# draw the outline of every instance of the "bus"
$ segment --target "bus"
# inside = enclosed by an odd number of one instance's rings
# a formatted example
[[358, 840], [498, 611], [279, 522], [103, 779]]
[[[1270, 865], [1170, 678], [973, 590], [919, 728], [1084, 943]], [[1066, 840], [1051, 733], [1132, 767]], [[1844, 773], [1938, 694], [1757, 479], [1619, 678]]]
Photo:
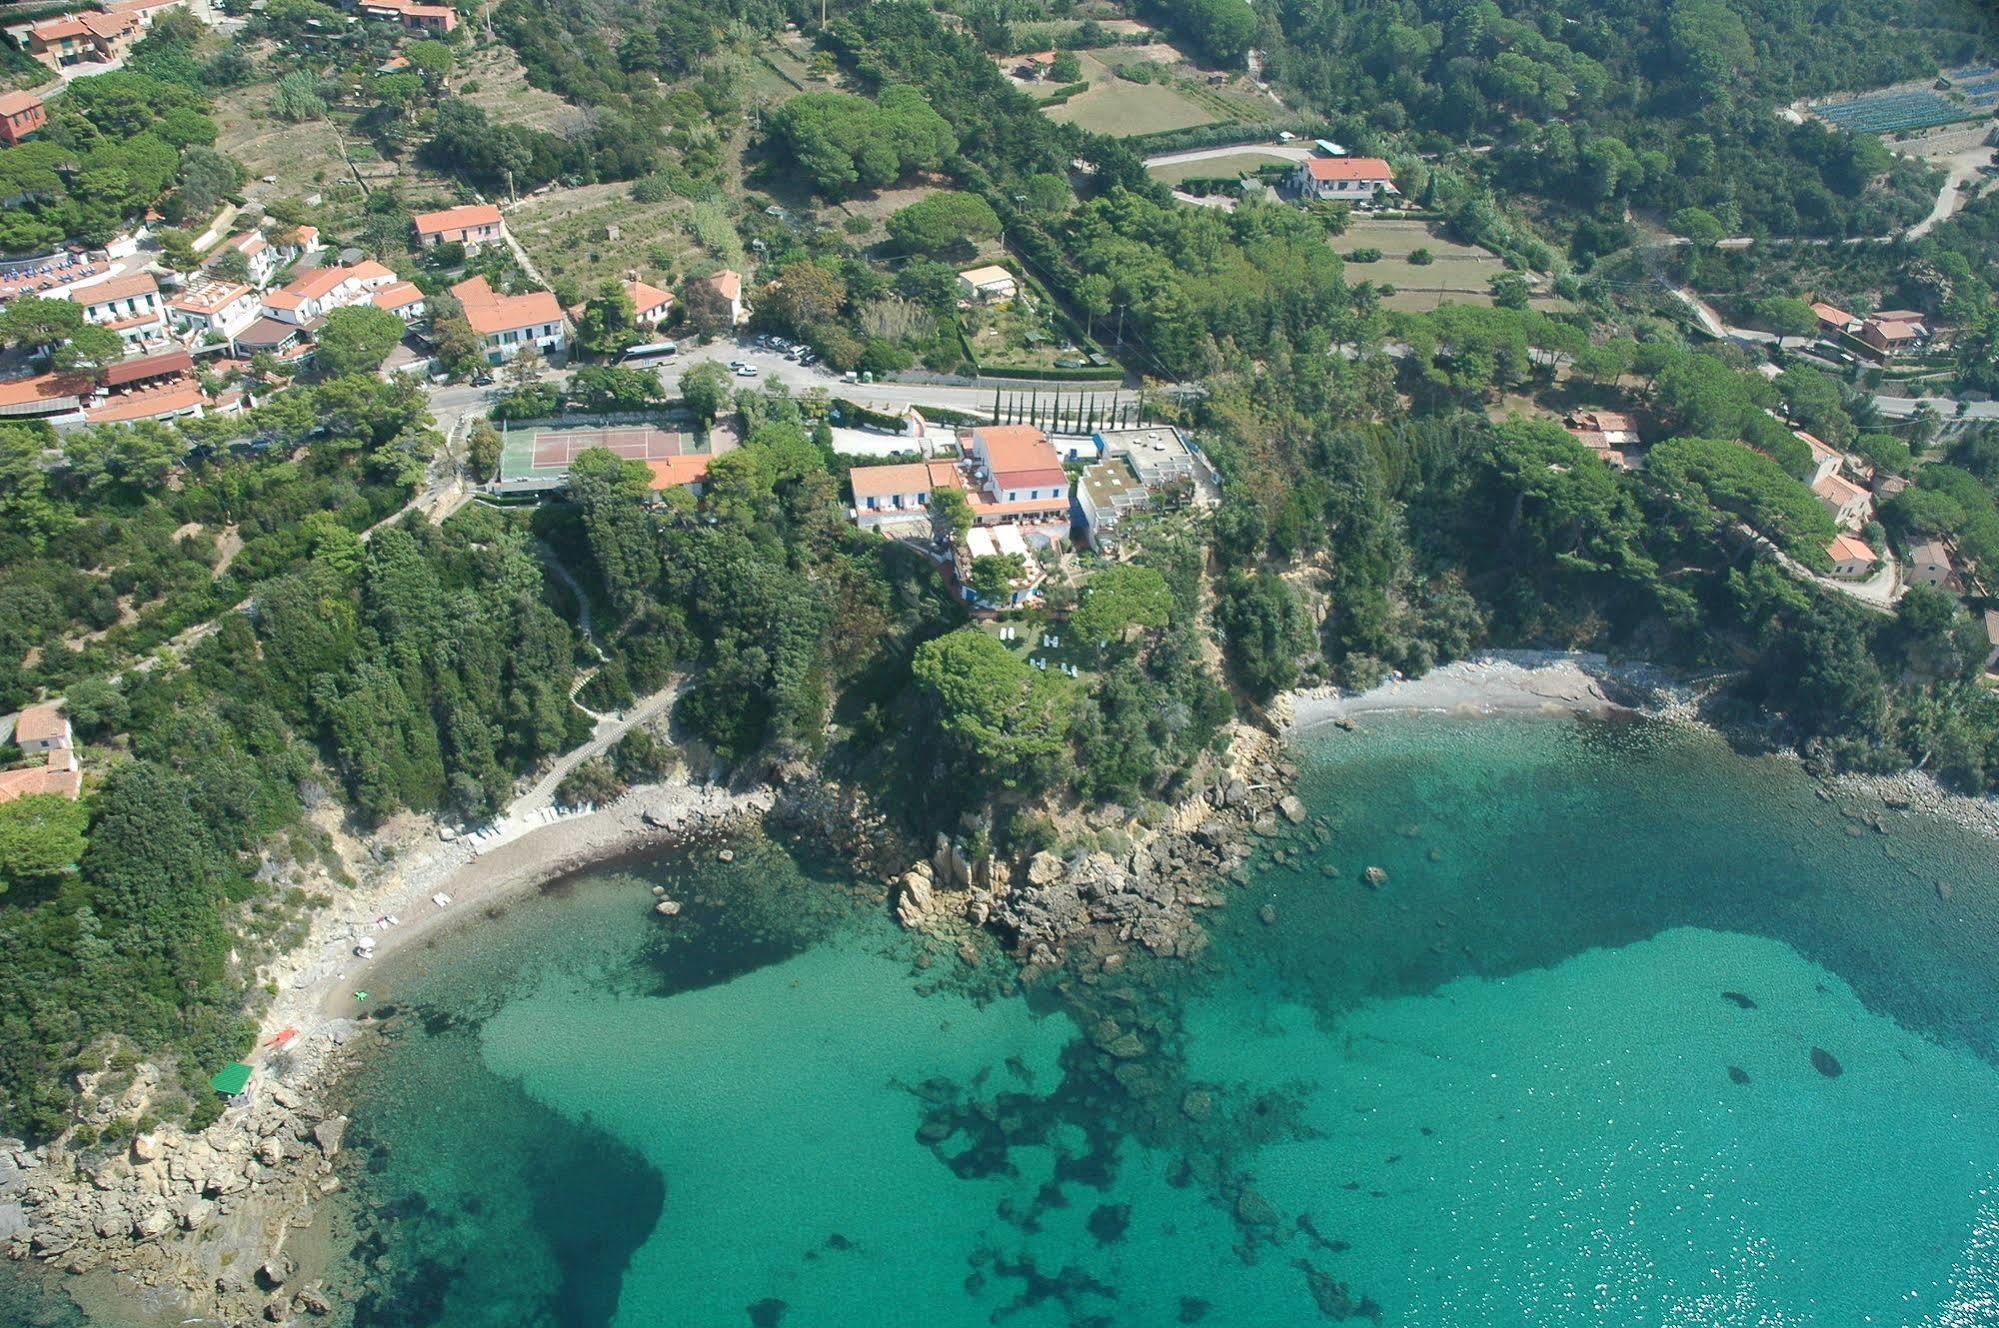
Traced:
[[621, 363], [637, 363], [665, 358], [676, 353], [677, 347], [674, 341], [664, 341], [630, 347], [622, 354]]

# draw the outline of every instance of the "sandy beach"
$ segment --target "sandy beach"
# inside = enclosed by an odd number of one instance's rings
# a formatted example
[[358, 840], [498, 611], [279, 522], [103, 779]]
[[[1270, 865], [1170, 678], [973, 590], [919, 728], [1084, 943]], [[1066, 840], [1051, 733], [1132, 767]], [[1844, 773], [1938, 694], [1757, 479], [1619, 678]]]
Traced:
[[1331, 687], [1300, 690], [1286, 694], [1273, 705], [1273, 715], [1289, 733], [1301, 732], [1367, 714], [1394, 713], [1439, 713], [1472, 716], [1531, 713], [1588, 714], [1648, 706], [1661, 694], [1675, 691], [1666, 675], [1643, 667], [1613, 664], [1603, 655], [1575, 652], [1494, 651], [1439, 667], [1418, 679], [1396, 679], [1358, 694]]
[[[287, 1047], [290, 1063], [285, 1079], [296, 1087], [308, 1084], [322, 1072], [335, 1048], [347, 1041], [364, 1003], [355, 994], [367, 990], [369, 972], [385, 958], [446, 928], [476, 923], [478, 911], [509, 896], [604, 859], [744, 815], [760, 813], [770, 808], [774, 791], [763, 785], [741, 793], [719, 787], [672, 782], [635, 787], [611, 805], [530, 828], [480, 855], [468, 839], [442, 840], [431, 834], [317, 915], [306, 943], [273, 963], [264, 973], [280, 990], [264, 1017], [255, 1061], [264, 1055], [263, 1043], [289, 1027], [299, 1034]], [[374, 941], [373, 955], [363, 959], [354, 950], [364, 938]]]

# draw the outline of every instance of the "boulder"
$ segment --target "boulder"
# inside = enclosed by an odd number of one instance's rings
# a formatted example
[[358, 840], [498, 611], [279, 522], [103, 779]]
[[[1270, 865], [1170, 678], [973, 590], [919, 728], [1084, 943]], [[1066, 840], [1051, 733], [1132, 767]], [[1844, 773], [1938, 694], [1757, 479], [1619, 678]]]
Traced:
[[669, 917], [678, 915], [682, 910], [682, 906], [678, 901], [662, 898], [655, 905], [654, 910], [656, 914]]
[[213, 1202], [205, 1199], [195, 1199], [186, 1205], [180, 1216], [180, 1224], [183, 1230], [190, 1231], [198, 1230], [212, 1220], [215, 1214], [216, 1206]]
[[314, 1128], [312, 1133], [315, 1142], [323, 1153], [330, 1158], [337, 1155], [343, 1143], [345, 1131], [348, 1125], [348, 1118], [343, 1115], [338, 1115], [321, 1120]]
[[141, 1239], [155, 1239], [171, 1231], [176, 1224], [172, 1213], [163, 1206], [150, 1209], [135, 1221], [132, 1226], [133, 1235]]
[[259, 1162], [268, 1167], [275, 1167], [281, 1164], [284, 1158], [284, 1148], [280, 1140], [274, 1135], [261, 1140], [256, 1150], [256, 1157]]
[[1278, 805], [1282, 815], [1294, 825], [1302, 824], [1307, 820], [1308, 814], [1305, 804], [1295, 795], [1286, 795], [1280, 801]]
[[1060, 879], [1065, 869], [1062, 859], [1050, 852], [1043, 851], [1035, 853], [1028, 866], [1028, 882], [1036, 887], [1048, 885]]
[[274, 1290], [284, 1285], [294, 1270], [291, 1260], [286, 1256], [278, 1255], [267, 1261], [257, 1269], [256, 1276], [258, 1284], [268, 1290]]
[[903, 877], [897, 903], [897, 916], [904, 927], [913, 928], [921, 924], [934, 901], [933, 874], [928, 863], [919, 863]]
[[1245, 1185], [1239, 1192], [1234, 1205], [1234, 1213], [1237, 1221], [1242, 1225], [1252, 1227], [1276, 1227], [1279, 1222], [1279, 1215], [1273, 1205], [1252, 1187]]

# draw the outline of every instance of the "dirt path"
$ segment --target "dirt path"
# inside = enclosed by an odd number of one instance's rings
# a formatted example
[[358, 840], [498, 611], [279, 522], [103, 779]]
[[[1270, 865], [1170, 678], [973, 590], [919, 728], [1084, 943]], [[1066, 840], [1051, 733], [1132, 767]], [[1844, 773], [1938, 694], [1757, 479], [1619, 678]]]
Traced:
[[1981, 168], [1992, 166], [1999, 158], [1999, 150], [1988, 146], [1982, 146], [1936, 160], [1947, 171], [1947, 177], [1930, 214], [1922, 221], [1907, 229], [1906, 238], [1913, 240], [1922, 238], [1936, 226], [1954, 214], [1961, 202], [1965, 186], [1976, 178]]

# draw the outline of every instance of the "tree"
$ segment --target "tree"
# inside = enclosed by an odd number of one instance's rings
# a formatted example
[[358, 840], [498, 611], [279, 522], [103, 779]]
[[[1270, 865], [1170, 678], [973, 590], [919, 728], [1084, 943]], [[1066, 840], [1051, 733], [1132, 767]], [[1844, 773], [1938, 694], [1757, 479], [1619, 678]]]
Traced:
[[937, 727], [977, 782], [1017, 789], [1035, 787], [1047, 779], [1065, 750], [1071, 714], [1066, 690], [1056, 674], [1034, 669], [993, 637], [975, 628], [964, 628], [926, 642], [917, 649], [911, 668], [917, 687], [935, 710]]
[[1132, 627], [1161, 628], [1169, 624], [1174, 603], [1163, 574], [1151, 567], [1132, 564], [1120, 564], [1093, 575], [1083, 589], [1078, 607], [1070, 618], [1070, 629], [1087, 643], [1106, 643], [1118, 640]]
[[159, 262], [165, 268], [174, 273], [187, 273], [195, 271], [200, 265], [193, 246], [191, 234], [182, 229], [170, 229], [161, 233]]
[[8, 345], [33, 350], [49, 347], [74, 336], [88, 324], [81, 306], [67, 299], [23, 296], [8, 303], [0, 312], [0, 341]]
[[1066, 85], [1078, 81], [1082, 75], [1080, 58], [1074, 50], [1061, 50], [1056, 52], [1049, 66], [1049, 75], [1055, 82]]
[[954, 542], [962, 540], [973, 524], [973, 515], [967, 498], [963, 490], [948, 486], [932, 490], [928, 505], [933, 527], [939, 538]]
[[60, 373], [94, 374], [123, 358], [125, 349], [122, 340], [110, 329], [85, 322], [51, 352], [51, 368]]
[[912, 171], [940, 167], [958, 145], [948, 122], [933, 109], [920, 91], [906, 84], [890, 84], [875, 101], [843, 92], [810, 92], [784, 103], [770, 118], [770, 137], [799, 164], [820, 191], [838, 197], [859, 188], [885, 188]]
[[730, 378], [727, 368], [712, 361], [704, 361], [687, 370], [680, 379], [680, 388], [683, 404], [694, 417], [699, 427], [705, 429], [713, 425], [730, 395]]
[[364, 304], [337, 309], [328, 314], [317, 334], [315, 359], [320, 373], [330, 376], [375, 372], [401, 341], [406, 329], [400, 317], [386, 310]]
[[607, 281], [600, 288], [599, 293], [588, 302], [577, 322], [575, 344], [586, 353], [609, 358], [617, 355], [644, 339], [633, 300], [624, 282]]
[[897, 211], [889, 217], [886, 227], [891, 238], [906, 251], [933, 255], [958, 250], [968, 250], [999, 235], [1001, 228], [1000, 219], [983, 197], [973, 193], [951, 192], [932, 195]]
[[433, 318], [430, 335], [436, 356], [449, 372], [460, 377], [472, 375], [487, 365], [482, 340], [464, 316], [460, 316]]
[[499, 432], [485, 418], [474, 421], [468, 433], [466, 445], [467, 467], [474, 481], [485, 482], [495, 477], [501, 454], [503, 441]]
[[766, 320], [795, 334], [808, 335], [818, 326], [835, 318], [848, 300], [848, 286], [845, 280], [827, 264], [803, 261], [788, 267], [763, 298], [761, 313]]
[[968, 581], [970, 588], [986, 603], [1004, 607], [1011, 602], [1014, 585], [1027, 576], [1027, 569], [1024, 557], [1017, 553], [999, 555], [982, 555], [971, 560]]
[[1804, 337], [1812, 335], [1817, 329], [1817, 317], [1808, 303], [1792, 297], [1774, 297], [1759, 302], [1756, 308], [1757, 315], [1768, 329], [1781, 337]]
[[1266, 571], [1253, 575], [1237, 572], [1225, 582], [1216, 603], [1216, 622], [1224, 634], [1226, 656], [1237, 678], [1253, 697], [1266, 698], [1293, 684], [1298, 679], [1298, 658], [1309, 648], [1311, 640], [1303, 610], [1290, 586], [1275, 573]]
[[0, 805], [0, 891], [50, 881], [60, 877], [77, 863], [86, 849], [87, 804], [52, 794], [35, 794]]
[[1531, 292], [1531, 285], [1523, 274], [1506, 270], [1489, 278], [1489, 286], [1494, 304], [1498, 308], [1520, 311], [1528, 309]]
[[522, 345], [513, 357], [502, 366], [501, 374], [505, 382], [517, 389], [525, 389], [537, 385], [549, 367], [537, 343], [529, 342]]
[[1669, 223], [1674, 232], [1686, 238], [1697, 249], [1713, 248], [1727, 234], [1726, 229], [1718, 218], [1704, 209], [1689, 206], [1673, 213]]

